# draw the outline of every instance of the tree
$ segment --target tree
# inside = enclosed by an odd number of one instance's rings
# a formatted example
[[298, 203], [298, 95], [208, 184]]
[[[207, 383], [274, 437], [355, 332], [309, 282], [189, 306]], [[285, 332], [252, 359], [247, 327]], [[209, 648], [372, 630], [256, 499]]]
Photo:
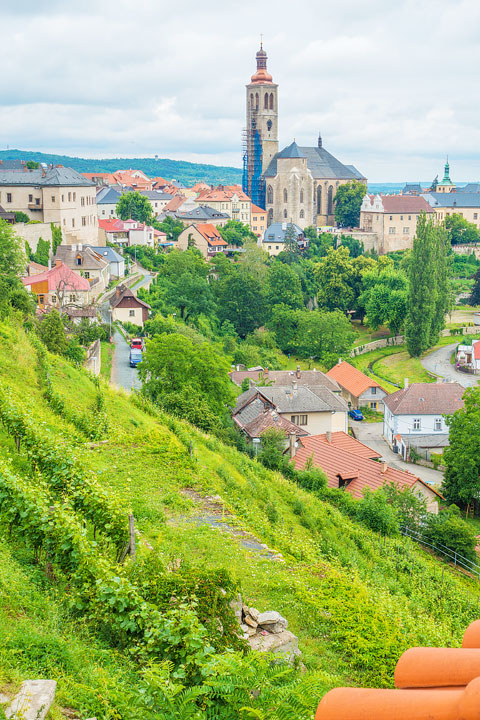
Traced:
[[336, 250], [329, 248], [325, 257], [316, 264], [315, 271], [315, 277], [319, 288], [317, 297], [319, 306], [328, 310], [340, 309], [345, 312], [352, 307], [354, 296], [352, 285], [355, 275], [348, 248], [340, 247]]
[[247, 238], [257, 241], [256, 237], [248, 225], [236, 220], [231, 219], [223, 226], [218, 226], [218, 230], [222, 237], [229, 245], [238, 246], [242, 246]]
[[266, 300], [271, 307], [278, 304], [283, 304], [291, 308], [295, 309], [303, 307], [303, 300], [301, 283], [297, 273], [291, 267], [280, 262], [274, 262], [270, 268], [267, 278]]
[[261, 326], [265, 320], [267, 310], [265, 300], [264, 290], [261, 281], [249, 273], [244, 271], [242, 267], [238, 267], [231, 275], [219, 279], [215, 285], [215, 292], [218, 308], [218, 314], [220, 322], [228, 320], [232, 323], [238, 335], [243, 338], [255, 329]]
[[35, 252], [32, 256], [33, 261], [42, 265], [48, 267], [49, 260], [50, 256], [50, 242], [45, 240], [40, 237], [38, 241], [37, 248]]
[[63, 239], [62, 235], [62, 231], [60, 227], [56, 225], [52, 221], [51, 225], [52, 239], [52, 252], [54, 256], [59, 245], [61, 245]]
[[340, 356], [349, 354], [352, 346], [355, 334], [347, 317], [341, 311], [335, 310], [331, 312], [313, 311], [297, 311], [297, 326], [296, 346], [298, 355], [305, 358], [318, 358], [322, 365], [329, 368], [335, 364]]
[[147, 197], [143, 196], [139, 191], [129, 192], [122, 195], [119, 199], [116, 206], [116, 214], [120, 219], [125, 220], [132, 219], [143, 223], [150, 224], [154, 221], [154, 216], [151, 204]]
[[284, 239], [285, 251], [294, 255], [299, 255], [299, 250], [297, 233], [293, 224], [288, 222], [285, 232]]
[[446, 233], [444, 227], [437, 225], [433, 219], [428, 219], [425, 213], [421, 213], [417, 225], [417, 233], [414, 239], [411, 257], [409, 264], [409, 289], [407, 305], [406, 332], [407, 350], [412, 357], [418, 357], [437, 341], [439, 332], [444, 325], [444, 319], [450, 303], [450, 292], [448, 270]]
[[367, 315], [369, 324], [375, 331], [381, 325], [388, 325], [393, 335], [397, 335], [403, 327], [407, 311], [408, 289], [408, 282], [404, 273], [392, 270], [387, 270], [380, 272], [376, 269], [366, 272], [363, 279], [364, 283], [364, 290], [358, 301], [360, 305], [364, 307]]
[[341, 246], [347, 247], [349, 250], [351, 258], [356, 258], [364, 254], [364, 246], [362, 242], [356, 238], [348, 235], [341, 235]]
[[64, 326], [60, 315], [57, 309], [52, 309], [41, 321], [39, 325], [39, 335], [45, 345], [50, 352], [58, 354], [64, 354], [67, 348], [67, 340]]
[[30, 160], [26, 162], [26, 167], [29, 169], [38, 169], [40, 166], [39, 162], [31, 160]]
[[446, 217], [445, 222], [445, 226], [447, 230], [449, 240], [451, 245], [459, 244], [476, 243], [480, 241], [480, 234], [475, 224], [471, 223], [457, 213], [453, 213], [452, 215]]
[[284, 431], [271, 427], [263, 432], [261, 438], [261, 448], [257, 458], [268, 468], [272, 470], [282, 470], [288, 462], [283, 453], [285, 446], [285, 441], [286, 437]]
[[464, 507], [472, 504], [480, 499], [480, 455], [478, 451], [478, 444], [480, 436], [480, 388], [474, 387], [467, 389], [463, 397], [465, 406], [446, 418], [446, 422], [449, 427], [449, 447], [445, 449], [443, 456], [446, 468], [442, 488], [443, 493], [448, 501]]
[[13, 307], [27, 314], [33, 313], [34, 305], [29, 294], [21, 282], [20, 277], [24, 274], [27, 260], [23, 248], [23, 240], [16, 234], [13, 226], [0, 219], [0, 312], [4, 312], [9, 308]]
[[425, 539], [437, 547], [442, 552], [444, 546], [451, 552], [457, 553], [473, 562], [478, 562], [478, 557], [475, 551], [476, 541], [475, 532], [473, 528], [460, 518], [458, 508], [454, 505], [437, 515], [429, 514], [426, 519], [426, 523], [422, 528], [422, 534]]
[[480, 305], [480, 267], [476, 272], [473, 277], [474, 283], [468, 302], [469, 305], [474, 306]]
[[30, 218], [27, 214], [22, 211], [16, 211], [15, 214], [15, 223], [26, 223], [30, 222]]
[[172, 242], [170, 241], [176, 242], [181, 232], [185, 229], [185, 225], [178, 219], [168, 216], [161, 222], [154, 221], [153, 226], [158, 230], [167, 234], [167, 241]]
[[233, 402], [234, 395], [228, 375], [230, 364], [207, 343], [195, 344], [187, 338], [177, 333], [159, 335], [148, 341], [143, 360], [139, 368], [140, 376], [143, 381], [143, 392], [156, 402], [161, 402], [163, 396], [170, 396], [182, 391], [196, 398], [200, 397], [216, 416], [224, 414], [226, 404]]
[[186, 321], [192, 317], [197, 317], [202, 314], [209, 315], [213, 314], [214, 310], [213, 296], [210, 287], [205, 278], [199, 276], [188, 272], [184, 272], [169, 283], [165, 297], [166, 301], [180, 310], [180, 317]]
[[335, 221], [339, 227], [358, 227], [360, 220], [360, 210], [362, 202], [367, 190], [365, 185], [356, 180], [354, 180], [339, 186], [335, 196]]

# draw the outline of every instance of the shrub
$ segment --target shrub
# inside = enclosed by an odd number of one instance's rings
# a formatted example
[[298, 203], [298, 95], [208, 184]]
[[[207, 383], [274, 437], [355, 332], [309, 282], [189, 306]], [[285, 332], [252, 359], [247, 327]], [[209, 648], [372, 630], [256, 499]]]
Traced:
[[452, 552], [457, 553], [474, 562], [478, 560], [475, 550], [476, 544], [475, 532], [469, 525], [460, 518], [459, 511], [456, 505], [451, 505], [449, 508], [443, 511], [438, 515], [429, 515], [423, 528], [423, 537], [433, 544], [441, 551], [443, 545]]
[[363, 499], [358, 502], [357, 507], [357, 515], [359, 520], [372, 530], [387, 535], [393, 535], [397, 533], [399, 528], [399, 520], [397, 511], [388, 500], [383, 488], [374, 492], [367, 490], [365, 491]]

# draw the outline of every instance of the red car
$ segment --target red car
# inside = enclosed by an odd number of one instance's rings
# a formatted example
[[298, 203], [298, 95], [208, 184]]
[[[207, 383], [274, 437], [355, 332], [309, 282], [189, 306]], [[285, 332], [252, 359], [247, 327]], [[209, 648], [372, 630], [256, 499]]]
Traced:
[[143, 350], [143, 339], [141, 338], [133, 338], [131, 341], [130, 345], [131, 349], [134, 349]]

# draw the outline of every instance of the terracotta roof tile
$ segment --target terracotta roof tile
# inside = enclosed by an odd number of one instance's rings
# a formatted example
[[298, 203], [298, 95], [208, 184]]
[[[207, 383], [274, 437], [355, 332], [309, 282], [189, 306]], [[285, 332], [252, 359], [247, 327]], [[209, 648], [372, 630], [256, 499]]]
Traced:
[[209, 245], [216, 246], [227, 246], [228, 244], [223, 238], [215, 226], [211, 224], [207, 223], [201, 224], [195, 224], [194, 226], [198, 231], [207, 241]]
[[343, 360], [326, 373], [327, 375], [335, 380], [353, 396], [358, 397], [370, 387], [377, 387], [382, 389], [380, 385], [374, 380], [347, 362]]
[[465, 388], [458, 383], [415, 383], [384, 398], [383, 402], [394, 415], [404, 414], [433, 415], [451, 414], [464, 406], [463, 396]]
[[402, 195], [387, 195], [385, 196], [381, 196], [381, 198], [385, 213], [390, 213], [394, 214], [399, 213], [419, 213], [422, 211], [429, 213], [433, 212], [432, 208], [428, 202], [423, 197]]
[[22, 283], [26, 286], [30, 286], [42, 282], [47, 282], [48, 292], [56, 291], [61, 284], [67, 290], [87, 291], [90, 290], [90, 282], [86, 279], [69, 268], [62, 261], [57, 261], [56, 266], [45, 272], [22, 278]]

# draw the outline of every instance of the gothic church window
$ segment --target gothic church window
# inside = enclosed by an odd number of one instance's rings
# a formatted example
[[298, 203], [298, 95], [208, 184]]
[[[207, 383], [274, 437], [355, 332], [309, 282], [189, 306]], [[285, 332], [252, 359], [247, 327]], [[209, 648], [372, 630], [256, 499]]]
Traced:
[[272, 92], [270, 95], [270, 110], [273, 110], [274, 108], [274, 97]]
[[318, 186], [317, 189], [317, 214], [321, 214], [321, 208], [322, 194], [322, 190], [320, 186]]
[[303, 204], [304, 202], [304, 193], [303, 188], [300, 192], [300, 203]]
[[253, 110], [254, 102], [254, 97], [252, 92], [250, 95], [250, 105]]
[[329, 215], [333, 214], [333, 187], [331, 184], [328, 190], [328, 203], [327, 214]]
[[304, 209], [300, 210], [299, 216], [302, 220], [304, 217], [304, 210], [302, 210]]
[[271, 185], [268, 185], [267, 188], [267, 203], [269, 204], [273, 204], [273, 189]]
[[283, 197], [284, 203], [287, 203], [288, 200], [288, 196], [287, 191], [285, 188], [283, 192]]
[[268, 109], [269, 100], [268, 93], [265, 93], [264, 100], [264, 109]]
[[284, 218], [287, 219], [287, 209], [285, 209], [283, 213]]

